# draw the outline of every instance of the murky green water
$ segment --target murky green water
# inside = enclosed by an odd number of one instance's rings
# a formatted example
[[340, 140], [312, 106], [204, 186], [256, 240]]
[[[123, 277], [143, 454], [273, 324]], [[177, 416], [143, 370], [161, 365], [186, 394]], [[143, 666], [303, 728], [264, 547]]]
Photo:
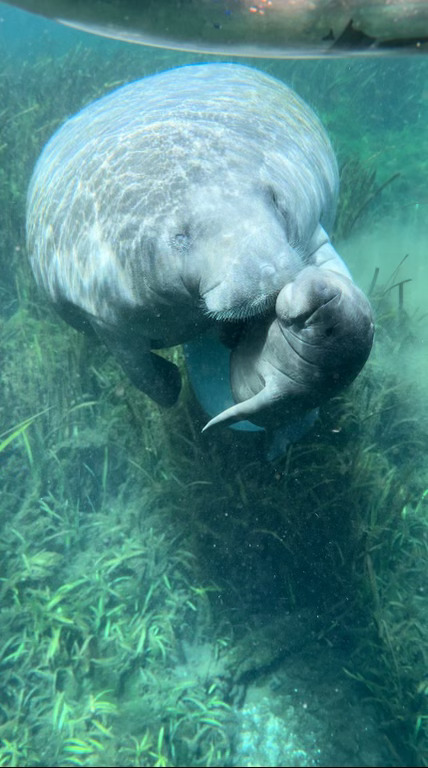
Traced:
[[428, 59], [416, 57], [286, 61], [259, 59], [242, 61], [290, 84], [320, 116], [334, 146], [341, 174], [341, 194], [332, 240], [360, 287], [370, 296], [376, 319], [375, 343], [368, 363], [351, 387], [322, 405], [314, 427], [274, 462], [266, 461], [263, 434], [226, 429], [200, 434], [206, 418], [189, 385], [180, 346], [167, 353], [183, 372], [184, 384], [177, 406], [164, 410], [135, 388], [103, 346], [72, 329], [58, 317], [36, 286], [25, 253], [25, 206], [27, 186], [42, 147], [62, 122], [96, 98], [125, 83], [176, 66], [229, 59], [140, 47], [79, 33], [0, 5], [0, 649], [0, 764], [5, 766], [56, 765], [273, 765], [427, 765], [427, 713], [426, 705], [428, 416], [427, 411]]

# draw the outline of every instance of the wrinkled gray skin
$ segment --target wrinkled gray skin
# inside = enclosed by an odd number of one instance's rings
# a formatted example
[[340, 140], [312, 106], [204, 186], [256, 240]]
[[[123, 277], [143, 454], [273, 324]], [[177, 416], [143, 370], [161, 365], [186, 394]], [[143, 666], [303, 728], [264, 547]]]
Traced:
[[[319, 377], [316, 371], [336, 365], [335, 354], [320, 337], [316, 361], [310, 369], [285, 340], [274, 338], [288, 318], [296, 317], [311, 299], [313, 288], [298, 280], [311, 265], [316, 275], [330, 269], [347, 276], [347, 269], [333, 248], [325, 231], [334, 216], [338, 186], [337, 166], [329, 140], [317, 117], [289, 87], [257, 70], [233, 64], [209, 64], [176, 69], [127, 85], [83, 109], [52, 137], [36, 165], [28, 193], [27, 236], [31, 265], [37, 280], [66, 320], [77, 327], [93, 329], [117, 358], [135, 385], [163, 406], [173, 405], [180, 391], [178, 368], [150, 350], [179, 344], [224, 321], [251, 320], [234, 353], [232, 367], [233, 390], [238, 401], [257, 395], [261, 407], [251, 405], [251, 419], [280, 401], [293, 402], [300, 388], [304, 402], [323, 399], [331, 393], [327, 375]], [[350, 285], [346, 300], [353, 299], [353, 321], [342, 328], [350, 344], [363, 345], [367, 356], [371, 339], [359, 317], [369, 312], [365, 298]], [[339, 375], [339, 387], [361, 366], [359, 360]], [[283, 385], [301, 369], [298, 386]], [[266, 336], [261, 358], [258, 344]], [[286, 378], [268, 366], [270, 360]]]
[[224, 411], [209, 422], [205, 429], [217, 424], [229, 424], [246, 418], [270, 431], [318, 406], [325, 400], [334, 395], [355, 378], [365, 363], [371, 348], [374, 330], [371, 308], [366, 298], [349, 277], [329, 269], [308, 266], [297, 275], [296, 279], [285, 286], [276, 299], [275, 318], [250, 322], [238, 344], [232, 351], [230, 364], [232, 393], [237, 404]]

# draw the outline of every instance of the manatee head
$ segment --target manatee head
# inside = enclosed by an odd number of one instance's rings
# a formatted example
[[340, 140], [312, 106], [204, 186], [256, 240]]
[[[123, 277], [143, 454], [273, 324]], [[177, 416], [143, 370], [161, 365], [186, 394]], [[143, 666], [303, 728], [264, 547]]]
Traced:
[[211, 420], [207, 426], [248, 419], [269, 429], [289, 418], [316, 407], [337, 393], [357, 376], [367, 359], [372, 345], [374, 328], [371, 306], [362, 291], [346, 276], [331, 270], [310, 266], [305, 268], [278, 293], [275, 308], [275, 316], [263, 324], [255, 321], [250, 324], [231, 356], [231, 385], [236, 404]]
[[204, 312], [216, 321], [235, 321], [263, 315], [274, 308], [277, 296], [282, 287], [294, 278], [303, 267], [302, 250], [295, 246], [294, 232], [279, 212], [274, 199], [269, 191], [249, 188], [242, 184], [242, 189], [238, 188], [227, 192], [211, 187], [198, 190], [197, 199], [193, 204], [191, 230], [194, 234], [191, 250], [192, 256], [190, 269], [197, 270], [194, 279], [197, 285]]
[[[332, 270], [307, 267], [279, 293], [276, 303], [276, 315], [279, 329], [289, 350], [286, 369], [308, 398], [329, 398], [353, 380], [361, 370], [369, 355], [373, 341], [374, 325], [371, 307], [367, 298], [351, 279]], [[281, 350], [276, 348], [276, 356], [281, 359]]]

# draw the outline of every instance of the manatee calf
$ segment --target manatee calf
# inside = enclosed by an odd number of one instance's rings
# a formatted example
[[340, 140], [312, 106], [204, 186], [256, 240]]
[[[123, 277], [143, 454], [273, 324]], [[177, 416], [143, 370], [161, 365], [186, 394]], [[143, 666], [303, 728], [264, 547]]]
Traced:
[[204, 430], [219, 423], [228, 424], [245, 419], [249, 419], [271, 431], [297, 417], [305, 417], [308, 412], [336, 394], [356, 377], [366, 361], [371, 348], [374, 330], [371, 308], [365, 296], [349, 277], [333, 270], [308, 265], [279, 292], [276, 302], [274, 319], [268, 318], [249, 321], [238, 343], [232, 351], [230, 362], [231, 388], [235, 403], [209, 421]]
[[[257, 396], [265, 411], [268, 398], [290, 398], [290, 389], [272, 386], [276, 373], [259, 362], [260, 337], [266, 336], [263, 358], [279, 359], [281, 371], [298, 368], [300, 350], [274, 343], [267, 329], [279, 328], [283, 320], [282, 296], [290, 302], [287, 317], [296, 318], [306, 289], [303, 283], [297, 300], [291, 288], [307, 268], [350, 276], [325, 234], [334, 217], [338, 187], [337, 165], [329, 140], [318, 118], [290, 88], [259, 71], [236, 64], [207, 64], [174, 69], [130, 84], [93, 103], [65, 123], [47, 144], [36, 166], [28, 191], [27, 236], [31, 265], [37, 279], [64, 318], [77, 327], [91, 327], [115, 355], [135, 385], [163, 406], [175, 403], [181, 387], [177, 367], [150, 350], [188, 341], [210, 328], [238, 321], [245, 323], [245, 332], [232, 359], [232, 378], [245, 371], [251, 381], [248, 393], [241, 385], [233, 387], [236, 400]], [[365, 343], [367, 354], [371, 343], [370, 333], [362, 340], [358, 318], [353, 326], [345, 325], [350, 349]], [[323, 399], [322, 385], [305, 365], [305, 385]], [[361, 313], [367, 315], [367, 303], [361, 293]], [[317, 363], [323, 359], [323, 346], [320, 340]], [[253, 379], [264, 377], [258, 392]], [[251, 418], [256, 419], [257, 409], [253, 400]]]

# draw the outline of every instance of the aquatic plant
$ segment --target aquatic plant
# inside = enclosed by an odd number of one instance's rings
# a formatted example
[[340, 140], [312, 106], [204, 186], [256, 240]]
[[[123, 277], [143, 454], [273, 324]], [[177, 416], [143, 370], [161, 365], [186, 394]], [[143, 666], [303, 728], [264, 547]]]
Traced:
[[[348, 159], [342, 166], [340, 174], [341, 195], [334, 230], [334, 238], [340, 240], [349, 237], [355, 226], [362, 218], [364, 214], [370, 213], [372, 216], [376, 204], [379, 200], [383, 190], [399, 178], [400, 173], [396, 172], [379, 185], [376, 180], [376, 169], [367, 164], [362, 163], [359, 159]], [[363, 219], [367, 222], [367, 216]]]

